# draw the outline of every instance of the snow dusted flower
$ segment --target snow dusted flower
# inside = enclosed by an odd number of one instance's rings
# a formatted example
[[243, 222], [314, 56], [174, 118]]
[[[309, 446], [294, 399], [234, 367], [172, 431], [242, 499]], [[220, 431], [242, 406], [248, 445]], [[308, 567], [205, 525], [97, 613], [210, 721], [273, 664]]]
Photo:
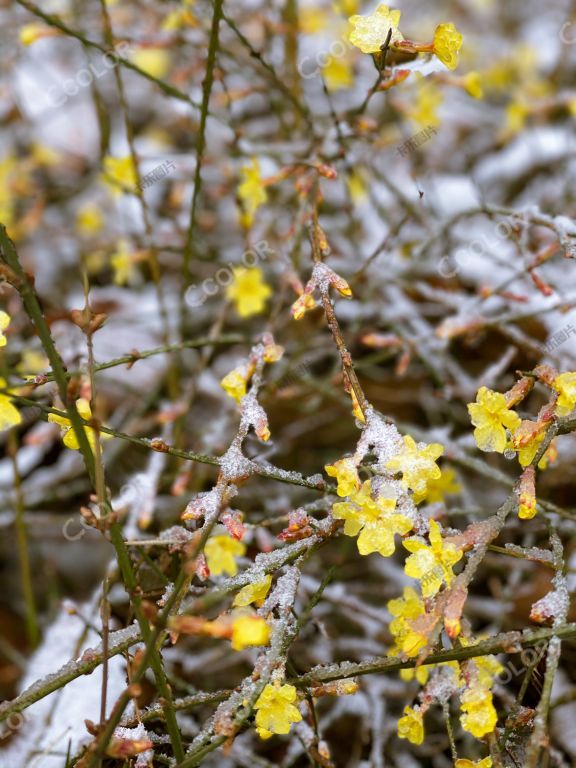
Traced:
[[441, 534], [441, 526], [435, 521], [431, 519], [429, 536], [430, 547], [416, 538], [408, 539], [403, 542], [406, 549], [412, 553], [406, 562], [405, 571], [408, 576], [419, 579], [421, 583], [423, 597], [433, 597], [440, 589], [443, 583], [449, 585], [454, 578], [452, 567], [462, 558], [463, 554], [454, 544], [444, 541]]
[[407, 435], [403, 437], [405, 450], [393, 457], [387, 462], [386, 468], [403, 474], [402, 482], [405, 488], [410, 488], [417, 497], [423, 498], [427, 488], [428, 480], [438, 480], [441, 476], [441, 471], [435, 462], [443, 453], [443, 445], [436, 443], [427, 445], [417, 444], [411, 436]]
[[463, 37], [457, 30], [453, 23], [444, 23], [437, 26], [435, 31], [433, 45], [433, 50], [438, 59], [447, 67], [453, 71], [456, 67], [458, 62], [458, 53], [462, 45]]
[[553, 382], [553, 387], [559, 394], [556, 406], [556, 413], [562, 417], [569, 415], [576, 407], [576, 372], [566, 372], [556, 377]]
[[337, 461], [330, 465], [326, 465], [325, 469], [328, 475], [337, 479], [337, 494], [341, 497], [349, 497], [358, 490], [360, 486], [360, 482], [355, 462], [352, 458], [348, 457]]
[[412, 743], [418, 745], [422, 744], [424, 738], [423, 713], [418, 707], [414, 708], [407, 706], [404, 709], [404, 716], [398, 721], [397, 728], [398, 736], [403, 739], [406, 739]]
[[461, 695], [461, 709], [462, 713], [460, 720], [463, 728], [477, 738], [481, 738], [487, 734], [493, 732], [497, 722], [497, 714], [493, 702], [491, 691], [480, 685], [474, 684], [467, 688]]
[[302, 720], [302, 715], [294, 703], [297, 701], [297, 692], [295, 687], [287, 684], [281, 685], [267, 684], [263, 690], [255, 704], [256, 716], [255, 720], [257, 733], [264, 739], [268, 738], [273, 734], [287, 734], [290, 730], [292, 724]]
[[406, 535], [412, 528], [412, 521], [403, 515], [395, 513], [396, 499], [380, 497], [376, 501], [371, 496], [371, 484], [368, 479], [362, 485], [359, 491], [352, 494], [349, 502], [341, 502], [334, 504], [332, 513], [334, 518], [345, 520], [344, 533], [349, 536], [355, 536], [359, 534], [357, 542], [358, 550], [363, 556], [377, 551], [384, 557], [390, 557], [395, 551], [394, 534]]
[[400, 10], [392, 10], [382, 3], [372, 15], [353, 15], [348, 19], [354, 29], [349, 33], [349, 41], [364, 53], [378, 53], [382, 45], [386, 42], [389, 31], [392, 30], [390, 41], [391, 45], [404, 39], [398, 28], [401, 14]]
[[268, 574], [261, 580], [248, 584], [239, 591], [233, 602], [234, 607], [244, 607], [254, 603], [261, 605], [266, 597], [270, 589], [272, 581], [272, 575]]
[[493, 391], [484, 386], [477, 391], [476, 403], [471, 403], [467, 406], [472, 423], [475, 427], [474, 436], [478, 446], [483, 452], [496, 451], [503, 454], [508, 441], [506, 430], [513, 432], [520, 426], [521, 421], [519, 416], [514, 412], [510, 410], [504, 395]]
[[387, 605], [388, 611], [395, 617], [390, 624], [389, 628], [394, 638], [398, 650], [410, 657], [416, 656], [421, 649], [427, 644], [428, 639], [426, 635], [417, 631], [413, 626], [415, 620], [425, 615], [425, 607], [422, 599], [412, 587], [406, 587], [403, 592], [403, 596], [389, 601]]
[[313, 295], [309, 292], [303, 292], [293, 304], [291, 308], [291, 312], [295, 320], [300, 320], [304, 316], [306, 312], [316, 307], [316, 301]]

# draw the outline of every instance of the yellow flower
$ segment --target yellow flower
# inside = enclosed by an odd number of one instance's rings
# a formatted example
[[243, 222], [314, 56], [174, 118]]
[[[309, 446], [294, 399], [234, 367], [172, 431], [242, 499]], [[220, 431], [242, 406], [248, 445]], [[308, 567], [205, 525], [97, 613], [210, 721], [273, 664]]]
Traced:
[[[49, 414], [48, 419], [49, 422], [58, 424], [61, 428], [61, 432], [65, 446], [73, 450], [79, 450], [79, 443], [75, 432], [69, 419], [55, 414]], [[76, 407], [80, 416], [86, 421], [92, 418], [92, 414], [90, 404], [86, 398], [81, 398], [76, 401]], [[84, 426], [84, 430], [88, 439], [90, 446], [94, 451], [96, 439], [96, 432], [92, 427]], [[112, 436], [102, 432], [101, 439], [107, 439]]]
[[246, 546], [241, 542], [227, 535], [218, 535], [210, 537], [205, 546], [204, 552], [208, 567], [212, 575], [218, 575], [224, 573], [234, 576], [237, 572], [237, 565], [234, 558], [245, 555], [246, 550]]
[[[543, 424], [540, 430], [534, 432], [534, 424], [529, 421], [523, 421], [513, 437], [512, 446], [518, 453], [518, 459], [521, 466], [525, 468], [530, 465], [539, 449], [545, 437], [547, 424]], [[538, 463], [538, 468], [543, 469], [547, 467], [549, 461], [553, 462], [556, 457], [555, 445], [552, 442]]]
[[296, 687], [287, 684], [279, 686], [267, 683], [254, 706], [257, 712], [255, 720], [257, 731], [261, 738], [269, 738], [273, 733], [280, 734], [287, 734], [290, 730], [291, 724], [301, 721], [302, 717], [298, 709], [294, 704], [297, 699]]
[[171, 59], [169, 52], [162, 48], [139, 48], [130, 55], [131, 61], [143, 71], [155, 78], [160, 79], [164, 78], [170, 69]]
[[435, 443], [419, 447], [414, 440], [411, 436], [407, 435], [404, 438], [404, 451], [388, 461], [387, 468], [403, 474], [402, 482], [404, 487], [412, 489], [415, 496], [422, 497], [426, 492], [428, 480], [438, 480], [441, 476], [441, 471], [435, 462], [442, 454], [444, 449], [441, 444]]
[[322, 73], [327, 87], [329, 91], [334, 91], [351, 87], [354, 81], [352, 69], [350, 61], [347, 58], [330, 55], [327, 62], [322, 68]]
[[134, 267], [132, 254], [128, 249], [128, 244], [126, 240], [122, 239], [117, 243], [117, 250], [111, 255], [110, 260], [111, 265], [114, 272], [114, 283], [120, 286], [128, 284], [132, 279], [134, 275]]
[[299, 320], [304, 316], [306, 312], [316, 307], [316, 301], [311, 293], [302, 293], [299, 297], [293, 304], [291, 308], [291, 312], [295, 320]]
[[349, 22], [354, 28], [349, 35], [349, 41], [364, 53], [378, 53], [381, 47], [386, 41], [390, 28], [392, 32], [389, 44], [398, 43], [404, 39], [398, 28], [401, 14], [400, 10], [391, 10], [386, 5], [380, 4], [373, 15], [354, 15], [349, 18]]
[[262, 604], [270, 589], [272, 581], [272, 575], [268, 574], [261, 580], [247, 585], [240, 590], [233, 601], [233, 606], [238, 607], [244, 607], [249, 605], [254, 602], [259, 606]]
[[424, 686], [429, 679], [430, 671], [433, 665], [421, 665], [417, 667], [409, 669], [404, 669], [400, 670], [400, 678], [408, 683], [414, 679], [421, 685]]
[[493, 765], [492, 758], [489, 756], [479, 761], [474, 761], [460, 758], [456, 760], [455, 764], [455, 768], [492, 768]]
[[368, 196], [367, 188], [364, 176], [360, 170], [353, 168], [346, 178], [346, 183], [349, 195], [354, 203], [361, 204]]
[[450, 584], [454, 577], [452, 566], [459, 561], [463, 554], [454, 544], [446, 542], [442, 539], [440, 524], [431, 519], [429, 536], [430, 546], [414, 538], [403, 542], [406, 549], [412, 553], [408, 558], [405, 565], [406, 575], [421, 580], [422, 593], [424, 597], [431, 597], [439, 591], [443, 583]]
[[333, 8], [336, 13], [340, 13], [344, 15], [349, 16], [357, 13], [359, 4], [359, 0], [335, 0], [332, 4]]
[[0, 221], [8, 228], [12, 228], [15, 217], [15, 207], [16, 196], [15, 194], [17, 182], [19, 164], [15, 157], [8, 155], [0, 161]]
[[360, 482], [357, 471], [356, 465], [353, 458], [349, 457], [337, 461], [330, 465], [326, 465], [325, 469], [328, 475], [337, 479], [337, 495], [341, 497], [349, 497], [358, 490], [360, 486]]
[[[183, 7], [168, 13], [161, 26], [162, 31], [175, 31], [187, 26], [197, 26], [198, 23], [196, 18], [188, 7]], [[194, 0], [186, 0], [182, 5], [191, 7], [194, 3]]]
[[367, 555], [373, 552], [378, 552], [385, 557], [391, 556], [395, 549], [394, 534], [404, 535], [413, 528], [411, 520], [400, 514], [395, 514], [396, 500], [388, 498], [380, 497], [376, 500], [371, 497], [371, 481], [367, 480], [362, 485], [360, 490], [356, 493], [352, 494], [350, 502], [341, 502], [334, 504], [332, 512], [334, 518], [345, 520], [344, 534], [350, 536], [355, 536], [359, 534], [357, 542], [358, 551], [363, 555]]
[[525, 103], [521, 101], [513, 101], [508, 104], [505, 114], [506, 116], [504, 131], [505, 135], [508, 136], [516, 134], [522, 131], [526, 123], [526, 120], [530, 113], [530, 107]]
[[247, 384], [253, 372], [254, 368], [246, 363], [234, 369], [230, 372], [221, 380], [220, 384], [227, 394], [240, 404], [242, 399], [246, 394], [247, 390]]
[[243, 213], [242, 211], [241, 221], [244, 227], [248, 228], [252, 225], [255, 214], [258, 208], [267, 201], [267, 193], [262, 181], [258, 159], [253, 157], [250, 165], [246, 166], [241, 169], [242, 182], [238, 188], [238, 196], [242, 204]]
[[422, 744], [424, 738], [423, 713], [418, 709], [414, 709], [408, 706], [404, 707], [404, 716], [398, 721], [397, 728], [399, 737], [407, 740], [416, 745]]
[[413, 625], [415, 620], [425, 615], [426, 611], [422, 600], [412, 587], [406, 587], [403, 592], [403, 597], [390, 600], [387, 605], [388, 611], [395, 617], [390, 624], [390, 631], [394, 637], [399, 650], [410, 657], [416, 656], [421, 649], [426, 645], [428, 638], [424, 635], [414, 630]]
[[233, 270], [234, 280], [227, 288], [226, 294], [228, 298], [234, 301], [235, 307], [239, 316], [243, 318], [258, 314], [263, 312], [266, 301], [272, 293], [270, 286], [264, 282], [262, 270], [257, 267], [252, 268], [238, 268]]
[[454, 70], [458, 62], [458, 53], [462, 45], [463, 37], [452, 23], [444, 23], [437, 26], [435, 31], [433, 45], [433, 50], [438, 59], [444, 63], [449, 69]]
[[440, 89], [433, 83], [424, 80], [420, 80], [418, 86], [415, 104], [410, 106], [406, 109], [407, 113], [411, 119], [420, 125], [429, 126], [433, 128], [440, 126], [440, 118], [438, 114], [438, 107], [442, 104], [444, 97]]
[[476, 99], [482, 99], [484, 95], [482, 85], [480, 73], [473, 71], [464, 76], [464, 87], [469, 95]]
[[517, 491], [519, 498], [519, 504], [518, 515], [520, 519], [532, 519], [537, 513], [537, 506], [535, 480], [535, 471], [533, 467], [529, 467], [525, 469], [520, 478]]
[[134, 193], [136, 188], [137, 180], [136, 169], [133, 162], [132, 157], [129, 155], [124, 157], [118, 158], [110, 156], [105, 157], [103, 163], [103, 173], [102, 178], [105, 183], [111, 190], [115, 197], [123, 193]]
[[481, 686], [475, 685], [465, 690], [461, 696], [461, 706], [462, 714], [460, 720], [463, 728], [477, 738], [481, 738], [487, 734], [493, 732], [497, 722], [497, 714], [493, 704], [492, 693]]
[[54, 166], [60, 163], [61, 159], [61, 154], [49, 146], [35, 141], [31, 146], [30, 153], [35, 163], [41, 166]]
[[270, 638], [270, 629], [264, 618], [257, 616], [248, 615], [241, 616], [233, 620], [231, 644], [234, 650], [242, 650], [246, 647], [268, 645]]
[[455, 471], [451, 468], [447, 468], [441, 472], [440, 478], [436, 479], [432, 479], [428, 481], [424, 500], [430, 504], [444, 501], [446, 495], [452, 495], [461, 492], [461, 487], [457, 480]]
[[573, 411], [576, 406], [576, 372], [566, 372], [556, 377], [553, 383], [553, 387], [560, 394], [556, 403], [556, 411], [557, 415], [563, 417], [568, 415]]
[[20, 363], [17, 366], [17, 371], [23, 378], [27, 379], [34, 378], [37, 374], [47, 370], [50, 366], [49, 360], [42, 351], [28, 348], [22, 352]]
[[97, 233], [102, 229], [104, 221], [100, 208], [95, 205], [88, 204], [82, 207], [78, 212], [76, 218], [76, 227], [79, 233], [83, 235], [91, 235]]
[[300, 31], [304, 34], [314, 35], [328, 27], [328, 14], [322, 9], [315, 7], [308, 8], [304, 6], [299, 11], [298, 20]]
[[478, 447], [483, 451], [495, 451], [503, 453], [507, 445], [507, 439], [506, 428], [512, 432], [520, 426], [520, 417], [514, 412], [510, 410], [504, 395], [493, 391], [485, 387], [481, 387], [478, 391], [475, 403], [467, 404], [472, 423], [475, 427], [474, 436]]
[[[21, 423], [22, 418], [19, 412], [13, 404], [9, 396], [0, 392], [0, 432], [4, 431]], [[5, 389], [7, 385], [6, 381], [2, 378], [0, 378], [0, 389]]]
[[28, 46], [40, 39], [51, 36], [58, 35], [60, 32], [44, 25], [34, 23], [30, 23], [22, 26], [19, 31], [19, 40], [22, 45]]
[[7, 339], [4, 333], [11, 321], [11, 317], [4, 311], [0, 310], [0, 347], [4, 347], [7, 343]]

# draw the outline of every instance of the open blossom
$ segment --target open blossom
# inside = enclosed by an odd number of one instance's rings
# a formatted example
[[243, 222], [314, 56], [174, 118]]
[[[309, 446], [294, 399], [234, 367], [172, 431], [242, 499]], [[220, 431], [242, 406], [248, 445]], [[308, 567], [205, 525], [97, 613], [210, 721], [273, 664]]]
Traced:
[[341, 497], [349, 497], [359, 489], [360, 483], [357, 470], [356, 465], [353, 459], [349, 457], [334, 462], [334, 464], [325, 466], [325, 470], [330, 477], [335, 477], [337, 481], [337, 494]]
[[272, 581], [272, 575], [268, 573], [262, 580], [248, 584], [239, 591], [233, 602], [234, 607], [242, 607], [247, 606], [254, 602], [258, 605], [262, 604], [270, 589]]
[[508, 442], [506, 429], [512, 432], [520, 426], [521, 421], [519, 416], [514, 412], [510, 410], [504, 395], [493, 391], [484, 386], [478, 390], [476, 402], [467, 405], [472, 423], [475, 427], [474, 436], [478, 446], [483, 451], [496, 451], [503, 454]]
[[406, 705], [403, 716], [398, 722], [397, 727], [398, 736], [403, 739], [406, 739], [412, 743], [417, 745], [422, 744], [424, 738], [423, 713], [419, 708], [412, 708]]
[[487, 734], [493, 732], [497, 722], [497, 714], [493, 703], [491, 691], [480, 685], [472, 685], [465, 689], [460, 698], [462, 714], [460, 720], [463, 728], [477, 738], [481, 738]]
[[452, 495], [457, 494], [461, 491], [461, 487], [457, 480], [455, 471], [451, 468], [446, 468], [441, 471], [441, 477], [437, 479], [430, 479], [427, 483], [426, 493], [423, 500], [430, 504], [444, 501], [446, 495]]
[[416, 656], [421, 649], [426, 645], [428, 640], [427, 636], [415, 630], [413, 625], [415, 620], [425, 615], [426, 611], [421, 597], [410, 587], [406, 587], [403, 592], [403, 596], [389, 601], [387, 605], [388, 611], [395, 617], [390, 624], [389, 628], [394, 638], [398, 650], [410, 657]]
[[5, 311], [0, 310], [0, 347], [4, 347], [7, 342], [6, 335], [5, 337], [4, 332], [10, 323], [11, 319], [9, 315]]
[[[22, 418], [19, 412], [13, 404], [9, 396], [0, 392], [0, 432], [8, 429], [21, 423]], [[7, 385], [4, 379], [0, 378], [0, 389], [5, 389]]]
[[262, 271], [259, 267], [247, 268], [240, 267], [233, 270], [233, 280], [226, 290], [227, 297], [233, 301], [238, 315], [243, 318], [258, 314], [264, 311], [266, 300], [273, 294], [270, 286], [264, 281]]
[[406, 562], [405, 569], [406, 574], [421, 581], [423, 597], [431, 597], [439, 591], [443, 583], [449, 585], [454, 577], [452, 566], [462, 558], [463, 553], [453, 544], [443, 540], [440, 525], [435, 521], [431, 519], [429, 536], [430, 547], [416, 538], [408, 539], [403, 542], [406, 549], [412, 553]]
[[267, 684], [254, 705], [256, 712], [256, 729], [261, 738], [265, 739], [274, 734], [287, 734], [290, 730], [291, 724], [302, 720], [302, 716], [295, 704], [297, 700], [297, 692], [295, 687], [287, 684], [281, 685]]
[[243, 167], [241, 170], [242, 181], [238, 188], [238, 196], [241, 201], [243, 206], [242, 223], [247, 228], [252, 225], [256, 211], [267, 199], [267, 193], [262, 181], [258, 159], [254, 157], [251, 161], [250, 165]]
[[244, 555], [246, 551], [246, 546], [242, 543], [231, 537], [226, 535], [217, 535], [209, 538], [205, 546], [204, 552], [208, 567], [212, 575], [218, 575], [224, 573], [234, 576], [237, 572], [237, 566], [235, 558]]
[[553, 386], [555, 390], [560, 394], [556, 403], [556, 413], [562, 417], [569, 415], [576, 407], [576, 372], [566, 372], [558, 376], [554, 379]]
[[128, 242], [122, 238], [118, 243], [116, 251], [110, 256], [110, 261], [114, 274], [114, 284], [121, 286], [130, 283], [135, 273], [134, 268], [134, 257], [128, 247]]
[[456, 760], [455, 764], [455, 768], [492, 768], [493, 764], [492, 758], [489, 756], [479, 761], [474, 761], [467, 759], [460, 758]]
[[394, 44], [404, 39], [398, 28], [401, 14], [400, 10], [392, 10], [382, 3], [372, 15], [353, 15], [348, 19], [354, 29], [349, 33], [349, 41], [364, 53], [378, 53], [382, 45], [386, 42], [389, 31], [392, 30], [390, 43]]
[[239, 404], [240, 404], [247, 391], [247, 384], [254, 371], [254, 366], [246, 363], [239, 366], [224, 376], [220, 383], [225, 392]]
[[463, 37], [452, 23], [444, 23], [437, 26], [435, 31], [433, 45], [433, 50], [438, 59], [444, 63], [449, 69], [454, 70], [458, 62], [458, 53], [462, 45]]
[[234, 619], [232, 623], [232, 630], [231, 645], [234, 650], [242, 650], [247, 647], [267, 645], [270, 639], [270, 628], [263, 617], [252, 615], [244, 615]]
[[334, 518], [345, 520], [344, 533], [349, 536], [355, 536], [359, 534], [357, 542], [358, 550], [363, 556], [377, 551], [386, 558], [394, 554], [395, 546], [394, 538], [395, 534], [406, 535], [412, 528], [412, 521], [403, 515], [395, 513], [396, 499], [380, 497], [374, 501], [371, 492], [371, 483], [368, 479], [362, 485], [359, 491], [352, 494], [349, 501], [334, 504], [332, 513]]
[[417, 497], [423, 498], [426, 492], [428, 480], [438, 480], [441, 476], [441, 471], [435, 462], [443, 453], [443, 445], [435, 443], [427, 445], [417, 444], [411, 436], [407, 435], [404, 438], [404, 451], [390, 459], [387, 463], [386, 468], [403, 473], [402, 482], [405, 487], [411, 489]]
[[[48, 421], [59, 425], [62, 433], [64, 445], [73, 450], [79, 450], [80, 446], [75, 432], [69, 419], [65, 417], [54, 414], [49, 414]], [[86, 421], [92, 418], [92, 413], [89, 401], [85, 398], [81, 398], [76, 401], [76, 407], [80, 416]], [[96, 437], [96, 432], [92, 427], [84, 426], [84, 430], [93, 451], [95, 447]], [[107, 439], [112, 437], [106, 433], [100, 433], [101, 439]]]
[[105, 157], [103, 163], [103, 180], [115, 196], [119, 195], [126, 192], [131, 193], [135, 192], [137, 181], [137, 175], [132, 155], [118, 158], [110, 156]]

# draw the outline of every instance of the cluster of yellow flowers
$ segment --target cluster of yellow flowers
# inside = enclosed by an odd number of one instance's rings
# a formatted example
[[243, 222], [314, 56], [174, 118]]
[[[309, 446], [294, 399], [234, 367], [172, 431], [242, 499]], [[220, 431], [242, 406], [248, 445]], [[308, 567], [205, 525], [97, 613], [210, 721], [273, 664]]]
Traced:
[[399, 30], [401, 12], [397, 10], [391, 10], [385, 4], [380, 4], [372, 15], [352, 15], [349, 20], [353, 28], [349, 37], [351, 43], [367, 54], [378, 54], [389, 36], [389, 48], [414, 53], [425, 52], [433, 53], [445, 66], [452, 70], [456, 68], [458, 61], [458, 54], [462, 45], [463, 37], [452, 23], [442, 23], [437, 26], [432, 43], [422, 44], [406, 40]]
[[[483, 451], [516, 454], [520, 464], [525, 470], [521, 479], [519, 515], [522, 519], [531, 519], [536, 513], [536, 502], [534, 488], [534, 473], [531, 465], [544, 440], [547, 429], [556, 417], [566, 417], [576, 409], [576, 371], [559, 374], [548, 366], [538, 366], [532, 378], [525, 378], [505, 394], [495, 392], [483, 386], [479, 389], [474, 403], [467, 404], [472, 423], [475, 427], [474, 436], [478, 447]], [[512, 408], [526, 396], [533, 386], [534, 379], [538, 379], [549, 388], [552, 397], [550, 403], [542, 409], [536, 422], [522, 419]], [[558, 452], [553, 441], [538, 462], [539, 469], [545, 469], [549, 461], [554, 461]]]

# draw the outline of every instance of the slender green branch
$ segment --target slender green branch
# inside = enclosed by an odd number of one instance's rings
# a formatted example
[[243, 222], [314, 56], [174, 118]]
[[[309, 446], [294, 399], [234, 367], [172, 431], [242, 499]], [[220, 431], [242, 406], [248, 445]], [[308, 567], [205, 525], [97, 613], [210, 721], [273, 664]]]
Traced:
[[[471, 646], [457, 648], [432, 654], [426, 658], [426, 665], [438, 664], [454, 660], [461, 661], [482, 656], [504, 653], [515, 653], [556, 636], [562, 639], [576, 639], [576, 623], [570, 623], [556, 629], [548, 628], [523, 633], [514, 631], [498, 635]], [[325, 666], [317, 667], [302, 675], [287, 681], [300, 688], [318, 684], [370, 674], [394, 672], [418, 667], [418, 659], [409, 659], [403, 660], [397, 657], [381, 657], [358, 663], [346, 662]]]

